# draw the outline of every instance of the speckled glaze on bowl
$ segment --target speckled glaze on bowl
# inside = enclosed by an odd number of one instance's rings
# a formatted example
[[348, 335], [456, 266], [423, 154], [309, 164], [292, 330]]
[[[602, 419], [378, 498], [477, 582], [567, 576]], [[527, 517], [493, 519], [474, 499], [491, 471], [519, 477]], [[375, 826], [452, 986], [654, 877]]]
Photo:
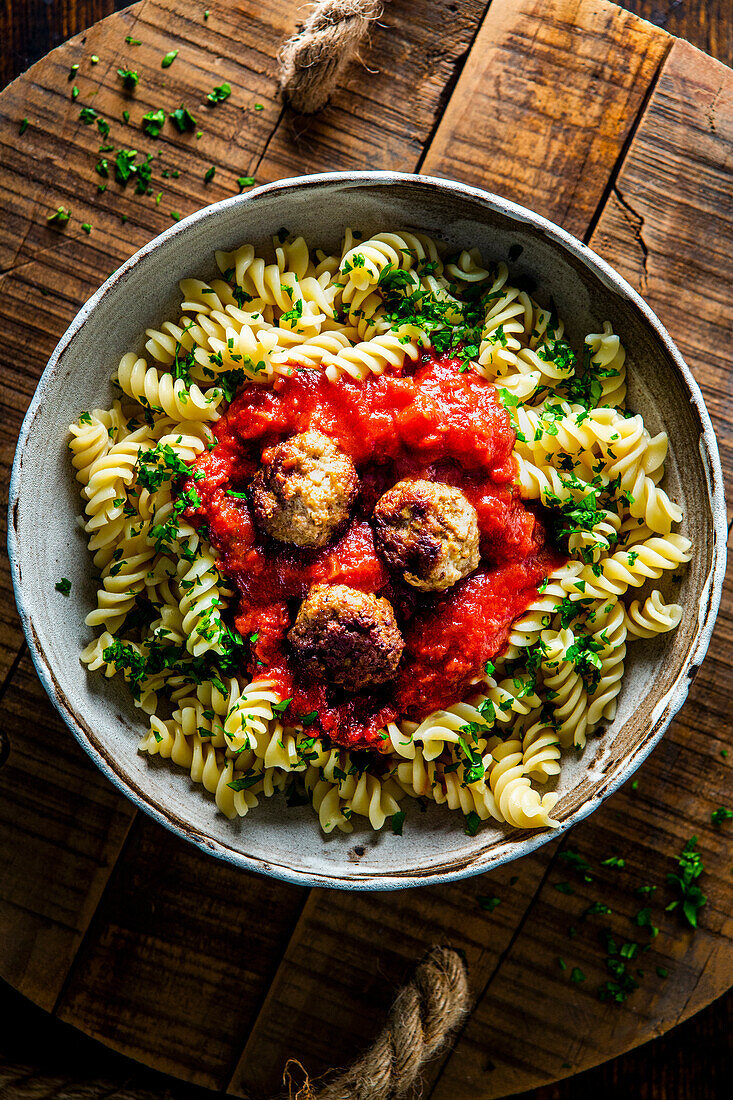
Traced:
[[[83, 619], [94, 603], [95, 588], [83, 533], [75, 522], [81, 506], [66, 447], [68, 424], [87, 408], [106, 405], [112, 396], [109, 378], [124, 350], [142, 349], [145, 329], [176, 313], [179, 278], [214, 274], [214, 250], [230, 250], [247, 240], [263, 246], [283, 226], [303, 234], [310, 244], [333, 250], [347, 225], [369, 232], [416, 227], [459, 247], [478, 246], [487, 260], [522, 252], [510, 274], [534, 278], [541, 301], [552, 297], [575, 345], [610, 319], [628, 352], [628, 407], [642, 413], [651, 432], [666, 428], [670, 436], [667, 488], [686, 511], [682, 530], [694, 540], [694, 556], [682, 583], [683, 622], [675, 633], [632, 648], [615, 722], [603, 737], [591, 739], [582, 759], [565, 763], [558, 787], [562, 797], [555, 811], [565, 830], [588, 815], [630, 776], [652, 749], [681, 705], [706, 651], [719, 602], [725, 565], [726, 523], [721, 471], [714, 433], [697, 385], [661, 323], [631, 287], [583, 244], [536, 214], [490, 194], [449, 181], [393, 173], [321, 174], [281, 181], [204, 209], [168, 229], [125, 263], [84, 306], [56, 348], [43, 375], [21, 430], [11, 481], [9, 548], [17, 601], [31, 653], [42, 682], [73, 734], [110, 780], [142, 810], [198, 847], [235, 865], [297, 882], [346, 888], [387, 889], [458, 878], [485, 871], [537, 848], [557, 833], [528, 833], [486, 824], [473, 839], [465, 835], [462, 815], [432, 805], [425, 814], [408, 808], [404, 837], [357, 828], [352, 834], [323, 836], [310, 807], [287, 809], [280, 795], [264, 801], [244, 819], [232, 823], [217, 812], [212, 799], [179, 768], [138, 755], [137, 746], [146, 717], [133, 706], [122, 684], [85, 671], [77, 655], [90, 636]], [[72, 579], [72, 598], [66, 599], [53, 589], [59, 576]]]

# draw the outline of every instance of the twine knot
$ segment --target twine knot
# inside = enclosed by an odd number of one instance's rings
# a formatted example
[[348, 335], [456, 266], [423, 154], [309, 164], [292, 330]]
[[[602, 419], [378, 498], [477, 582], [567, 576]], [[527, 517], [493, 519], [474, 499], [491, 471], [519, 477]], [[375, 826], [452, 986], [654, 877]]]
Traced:
[[285, 99], [297, 113], [312, 114], [325, 106], [344, 68], [354, 56], [372, 21], [378, 18], [382, 10], [382, 0], [319, 0], [300, 30], [283, 44], [279, 53], [281, 91]]
[[389, 1013], [386, 1025], [370, 1049], [348, 1069], [315, 1090], [309, 1078], [294, 1094], [289, 1062], [284, 1075], [292, 1100], [397, 1100], [405, 1095], [416, 1081], [423, 1066], [441, 1047], [468, 1010], [469, 994], [466, 966], [458, 952], [452, 948], [435, 946], [418, 965], [412, 978], [399, 992]]

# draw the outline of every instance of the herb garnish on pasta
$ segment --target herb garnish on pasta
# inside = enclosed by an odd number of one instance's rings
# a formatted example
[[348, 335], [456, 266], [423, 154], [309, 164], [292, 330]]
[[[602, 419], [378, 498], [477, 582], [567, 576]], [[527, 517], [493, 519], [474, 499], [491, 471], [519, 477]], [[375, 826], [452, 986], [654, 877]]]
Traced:
[[85, 504], [84, 524], [99, 581], [97, 606], [85, 620], [97, 633], [81, 655], [89, 669], [123, 676], [149, 724], [139, 748], [183, 768], [214, 797], [218, 810], [235, 819], [280, 790], [290, 805], [311, 801], [324, 831], [352, 829], [355, 815], [401, 836], [410, 799], [436, 802], [462, 812], [470, 836], [488, 819], [520, 828], [553, 827], [554, 781], [565, 758], [614, 719], [628, 645], [676, 628], [683, 608], [666, 600], [656, 582], [690, 559], [690, 541], [674, 529], [683, 515], [661, 486], [668, 436], [649, 434], [640, 415], [626, 411], [625, 350], [607, 320], [576, 349], [566, 340], [562, 320], [510, 280], [506, 264], [485, 265], [477, 249], [454, 253], [421, 232], [347, 233], [339, 254], [327, 255], [282, 231], [274, 240], [272, 261], [248, 245], [216, 256], [220, 278], [182, 280], [180, 316], [148, 331], [144, 350], [124, 353], [114, 378], [120, 394], [110, 408], [83, 413], [71, 429], [72, 460]]

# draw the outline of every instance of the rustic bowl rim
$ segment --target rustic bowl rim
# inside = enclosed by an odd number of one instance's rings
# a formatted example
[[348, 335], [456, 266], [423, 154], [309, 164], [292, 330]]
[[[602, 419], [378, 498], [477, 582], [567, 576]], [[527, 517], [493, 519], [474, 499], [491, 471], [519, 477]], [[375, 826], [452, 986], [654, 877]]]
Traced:
[[[77, 741], [105, 775], [134, 805], [167, 829], [230, 864], [249, 871], [256, 871], [294, 884], [349, 889], [384, 890], [459, 880], [499, 866], [533, 851], [569, 830], [592, 813], [629, 778], [654, 748], [685, 701], [691, 683], [708, 649], [721, 598], [726, 566], [727, 520], [723, 476], [714, 428], [698, 384], [665, 327], [637, 291], [605, 261], [580, 240], [542, 215], [493, 193], [449, 179], [392, 171], [322, 172], [278, 180], [205, 207], [170, 226], [126, 260], [83, 305], [56, 346], [40, 379], [19, 432], [9, 489], [8, 548], [15, 599], [33, 663], [47, 694]], [[41, 646], [25, 596], [20, 571], [15, 518], [22, 491], [21, 474], [23, 455], [46, 387], [63, 356], [102, 299], [124, 282], [128, 273], [170, 239], [187, 232], [195, 224], [216, 217], [221, 209], [249, 205], [262, 196], [308, 188], [326, 188], [343, 183], [379, 186], [397, 184], [432, 189], [477, 200], [495, 212], [540, 230], [548, 241], [578, 259], [601, 282], [633, 303], [661, 342], [685, 388], [699, 420], [701, 455], [705, 469], [711, 519], [712, 561], [706, 584], [708, 599], [704, 621], [699, 623], [689, 651], [666, 695], [665, 705], [645, 739], [617, 765], [602, 792], [591, 796], [557, 828], [520, 834], [513, 849], [493, 856], [488, 848], [475, 850], [469, 857], [422, 873], [360, 871], [357, 864], [348, 872], [321, 873], [282, 863], [275, 864], [232, 848], [176, 817], [117, 772], [95, 746], [93, 732], [70, 705]]]

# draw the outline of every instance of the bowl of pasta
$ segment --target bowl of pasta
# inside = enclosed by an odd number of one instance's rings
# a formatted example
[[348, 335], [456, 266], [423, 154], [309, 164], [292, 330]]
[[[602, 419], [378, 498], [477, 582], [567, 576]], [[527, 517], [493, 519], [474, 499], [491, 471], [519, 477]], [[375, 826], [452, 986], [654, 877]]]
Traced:
[[584, 245], [533, 212], [453, 181], [367, 171], [283, 180], [204, 209], [168, 229], [124, 264], [85, 305], [54, 351], [23, 424], [11, 482], [9, 546], [18, 605], [38, 675], [70, 729], [103, 772], [141, 809], [200, 848], [242, 867], [298, 882], [353, 888], [394, 888], [475, 874], [522, 855], [585, 817], [628, 778], [663, 735], [706, 651], [720, 596], [725, 560], [725, 507], [715, 436], [701, 394], [668, 333], [634, 290]]

